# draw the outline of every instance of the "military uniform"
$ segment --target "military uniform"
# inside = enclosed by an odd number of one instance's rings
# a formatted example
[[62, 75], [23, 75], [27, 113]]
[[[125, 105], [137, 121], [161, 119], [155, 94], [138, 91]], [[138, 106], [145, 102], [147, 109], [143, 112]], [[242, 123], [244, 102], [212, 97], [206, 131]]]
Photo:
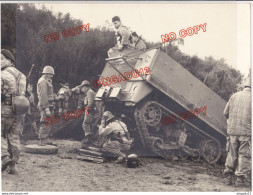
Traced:
[[131, 34], [127, 27], [122, 25], [118, 28], [118, 31], [116, 33], [116, 37], [118, 41], [121, 45], [126, 46], [130, 45], [129, 38], [130, 38], [130, 34]]
[[62, 112], [66, 113], [68, 110], [68, 102], [71, 95], [71, 93], [70, 89], [66, 87], [62, 87], [58, 92], [57, 96], [58, 102], [59, 100], [58, 105], [59, 113], [63, 113]]
[[146, 45], [142, 38], [140, 36], [137, 41], [134, 45], [134, 46], [136, 49], [145, 51], [146, 49]]
[[54, 115], [53, 102], [54, 104], [54, 96], [53, 89], [52, 80], [47, 78], [46, 75], [44, 75], [38, 80], [37, 87], [37, 93], [39, 101], [38, 104], [38, 108], [40, 112], [40, 121], [39, 138], [45, 138], [49, 136], [51, 130], [51, 126], [46, 126], [44, 122], [44, 118], [47, 118], [46, 113], [46, 108], [49, 108], [52, 116]]
[[20, 146], [20, 135], [23, 130], [24, 115], [16, 115], [13, 109], [13, 97], [17, 95], [24, 95], [26, 88], [26, 77], [18, 70], [13, 66], [9, 66], [5, 67], [2, 67], [1, 76], [1, 93], [2, 97], [1, 98], [1, 126], [2, 124], [1, 131], [1, 150], [2, 162], [11, 162], [15, 164], [19, 161]]
[[132, 142], [128, 136], [126, 135], [128, 134], [127, 127], [123, 122], [118, 120], [115, 120], [111, 122], [105, 127], [102, 126], [104, 125], [100, 125], [99, 130], [99, 134], [100, 136], [104, 136], [108, 138], [108, 140], [103, 146], [102, 151], [108, 154], [118, 157], [126, 157], [127, 154], [130, 149], [131, 143]]
[[[94, 132], [92, 130], [94, 125], [91, 125], [95, 122], [93, 120], [95, 119], [94, 116], [96, 113], [94, 100], [95, 98], [95, 93], [91, 88], [81, 97], [84, 97], [80, 99], [83, 100], [83, 105], [89, 108], [88, 113], [89, 114], [85, 114], [84, 119], [82, 126], [83, 130], [84, 130], [85, 136], [94, 135]], [[81, 106], [80, 104], [79, 102], [79, 106]]]
[[241, 176], [246, 177], [251, 171], [251, 88], [245, 88], [244, 90], [235, 94], [231, 96], [224, 110], [224, 115], [228, 118], [227, 123], [228, 123], [227, 132], [229, 136], [227, 141], [227, 148], [228, 152], [225, 167], [224, 173], [234, 173], [239, 177]]

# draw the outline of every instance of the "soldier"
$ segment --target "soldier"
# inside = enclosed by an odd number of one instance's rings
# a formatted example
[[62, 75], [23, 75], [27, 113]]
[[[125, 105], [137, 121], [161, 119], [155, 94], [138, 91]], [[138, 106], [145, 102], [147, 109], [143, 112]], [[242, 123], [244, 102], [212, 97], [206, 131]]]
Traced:
[[68, 102], [71, 95], [72, 94], [70, 88], [69, 90], [69, 85], [68, 83], [64, 84], [66, 85], [60, 84], [62, 87], [58, 92], [57, 96], [58, 104], [59, 113], [60, 115], [64, 112], [65, 114], [68, 110]]
[[41, 141], [41, 145], [42, 143], [42, 139], [43, 139], [47, 138], [50, 134], [51, 128], [51, 126], [46, 126], [44, 122], [45, 117], [46, 118], [54, 115], [53, 105], [55, 96], [54, 98], [52, 81], [52, 77], [55, 75], [53, 67], [49, 66], [45, 66], [42, 73], [43, 74], [41, 78], [38, 80], [37, 87], [37, 93], [39, 102], [38, 103], [38, 108], [40, 112], [40, 124], [39, 135], [38, 137]]
[[130, 39], [130, 32], [127, 27], [122, 25], [120, 18], [117, 16], [116, 16], [112, 18], [112, 21], [114, 26], [117, 30], [116, 34], [117, 43], [115, 47], [111, 48], [108, 52], [108, 56], [110, 56], [114, 49], [115, 50], [122, 51], [123, 49], [128, 47], [129, 45], [130, 47], [129, 37]]
[[85, 113], [84, 120], [82, 126], [82, 127], [84, 131], [84, 138], [82, 141], [82, 147], [87, 147], [92, 143], [92, 139], [95, 133], [93, 130], [93, 129], [95, 126], [94, 121], [96, 121], [95, 117], [94, 116], [96, 113], [95, 105], [94, 101], [95, 97], [95, 92], [90, 88], [90, 84], [89, 81], [85, 80], [84, 80], [79, 87], [81, 97], [79, 98], [78, 107], [78, 108], [82, 108], [84, 105], [87, 109], [88, 107], [88, 113], [89, 114]]
[[121, 121], [114, 116], [110, 111], [105, 111], [107, 112], [104, 112], [102, 121], [100, 126], [99, 127], [99, 134], [100, 136], [104, 136], [108, 138], [108, 141], [103, 145], [102, 150], [103, 152], [111, 154], [115, 156], [119, 158], [114, 162], [117, 163], [122, 163], [126, 160], [126, 156], [130, 149], [132, 141], [128, 133], [127, 126]]
[[16, 174], [16, 169], [15, 167], [19, 159], [20, 147], [20, 135], [23, 130], [24, 117], [27, 112], [29, 108], [29, 101], [25, 97], [26, 83], [26, 79], [25, 75], [15, 68], [14, 64], [15, 60], [13, 54], [7, 50], [3, 49], [1, 51], [1, 152], [2, 166], [1, 168], [2, 172], [8, 168], [8, 174]]
[[228, 125], [227, 129], [227, 133], [229, 137], [227, 139], [227, 150], [228, 152], [225, 167], [224, 173], [227, 178], [227, 184], [230, 185], [232, 184], [232, 175], [234, 172], [237, 177], [235, 184], [236, 187], [249, 187], [251, 183], [250, 181], [251, 167], [251, 85], [249, 77], [245, 82], [245, 87], [242, 91], [238, 92], [231, 96], [224, 110], [224, 114], [228, 120], [227, 121]]
[[136, 32], [132, 32], [134, 33], [131, 33], [130, 38], [130, 42], [134, 48], [138, 49], [139, 50], [145, 51], [146, 49], [146, 45], [142, 38], [140, 37], [142, 36], [138, 36]]

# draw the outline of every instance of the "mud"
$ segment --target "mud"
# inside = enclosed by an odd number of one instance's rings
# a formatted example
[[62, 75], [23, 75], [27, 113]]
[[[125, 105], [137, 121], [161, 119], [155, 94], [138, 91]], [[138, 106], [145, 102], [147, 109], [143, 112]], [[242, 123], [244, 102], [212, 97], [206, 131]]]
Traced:
[[[228, 186], [223, 183], [224, 179], [222, 173], [223, 167], [216, 165], [210, 165], [204, 162], [195, 162], [188, 160], [170, 160], [151, 158], [141, 158], [142, 166], [138, 168], [128, 168], [123, 165], [115, 164], [112, 162], [107, 162], [99, 164], [78, 160], [74, 150], [81, 147], [81, 142], [70, 140], [53, 140], [51, 141], [59, 147], [59, 153], [56, 155], [44, 155], [24, 153], [24, 143], [22, 146], [21, 158], [17, 168], [18, 173], [15, 175], [10, 175], [6, 172], [2, 173], [2, 190], [7, 192], [10, 191], [70, 191], [251, 191], [251, 188], [236, 188], [232, 186]], [[27, 142], [25, 144], [32, 144], [38, 142], [35, 140]]]

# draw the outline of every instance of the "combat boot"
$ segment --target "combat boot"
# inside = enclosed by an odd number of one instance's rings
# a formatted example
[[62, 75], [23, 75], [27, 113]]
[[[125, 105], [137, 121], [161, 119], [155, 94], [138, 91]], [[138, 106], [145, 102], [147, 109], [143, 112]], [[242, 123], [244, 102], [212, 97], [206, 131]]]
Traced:
[[126, 160], [127, 159], [123, 156], [122, 156], [118, 157], [118, 159], [114, 162], [117, 164], [123, 164]]
[[237, 176], [237, 178], [235, 182], [235, 187], [247, 187], [245, 185], [245, 181], [243, 180], [245, 180], [244, 176]]
[[232, 185], [232, 174], [230, 173], [225, 173], [224, 175], [225, 177], [225, 181], [223, 182], [227, 185]]
[[2, 156], [2, 161], [1, 172], [5, 171], [7, 168], [12, 162], [12, 160], [7, 156], [3, 157]]
[[81, 142], [82, 144], [82, 148], [85, 149], [89, 147], [92, 143], [92, 141], [91, 136], [89, 136], [85, 137]]
[[17, 172], [15, 167], [15, 163], [13, 162], [9, 165], [8, 170], [8, 174], [16, 174]]

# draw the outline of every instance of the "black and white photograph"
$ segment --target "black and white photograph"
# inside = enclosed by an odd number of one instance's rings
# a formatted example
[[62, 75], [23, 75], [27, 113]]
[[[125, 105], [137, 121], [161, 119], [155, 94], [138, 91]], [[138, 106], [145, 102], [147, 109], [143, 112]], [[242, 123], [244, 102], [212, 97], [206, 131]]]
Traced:
[[1, 190], [3, 194], [46, 192], [216, 192], [244, 192], [249, 195], [252, 190], [252, 125], [251, 89], [252, 37], [252, 4], [248, 2], [158, 1], [42, 1], [27, 2], [1, 2]]

